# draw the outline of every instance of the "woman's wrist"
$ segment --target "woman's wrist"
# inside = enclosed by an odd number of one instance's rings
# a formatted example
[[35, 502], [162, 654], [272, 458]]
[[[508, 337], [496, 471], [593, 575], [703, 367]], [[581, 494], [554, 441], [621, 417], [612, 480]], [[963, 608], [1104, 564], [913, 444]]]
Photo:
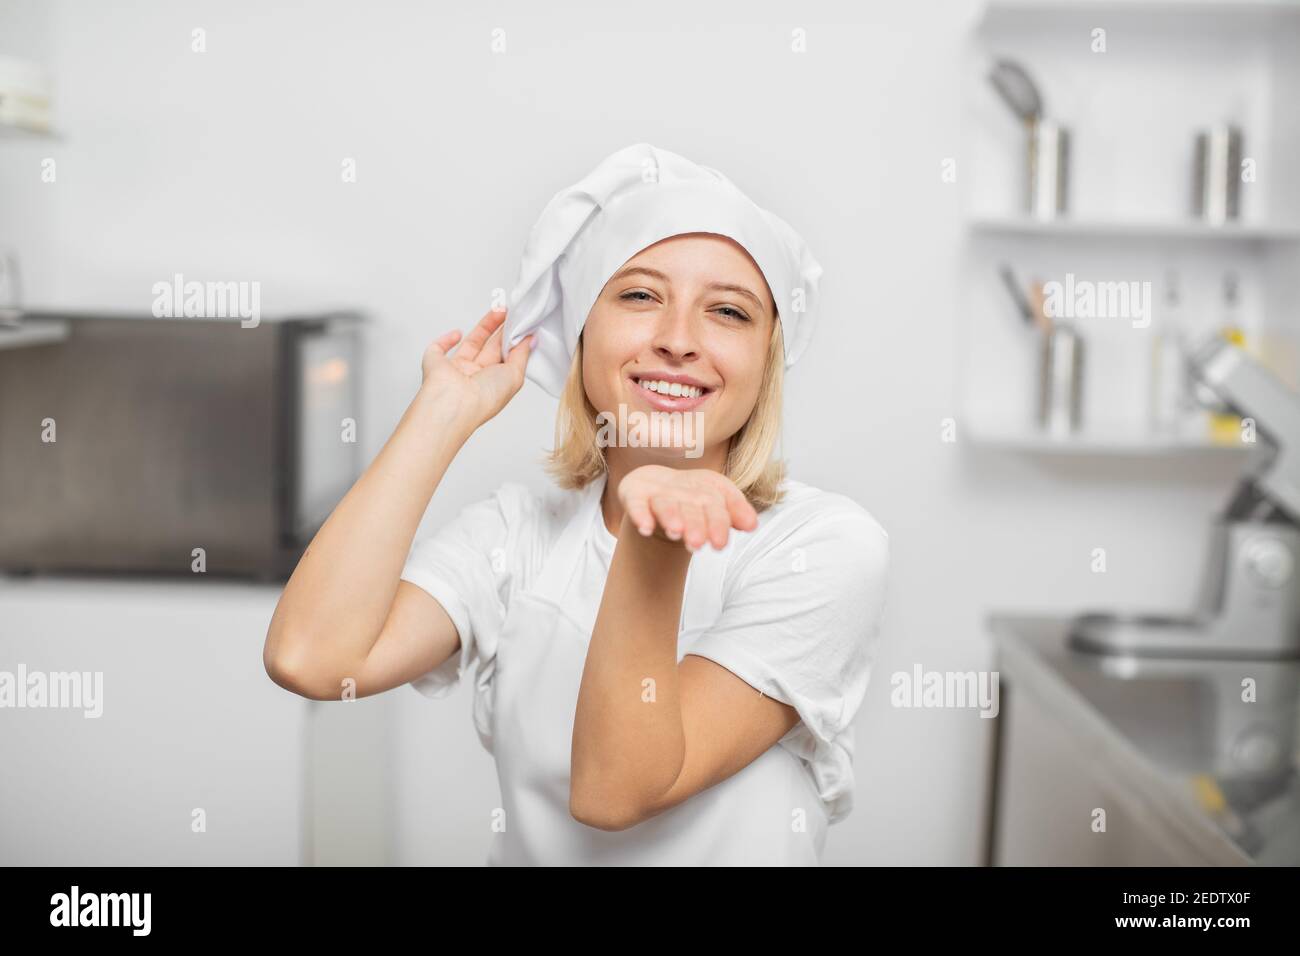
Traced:
[[420, 423], [422, 429], [430, 429], [440, 437], [449, 438], [458, 446], [468, 440], [481, 424], [474, 409], [465, 405], [462, 397], [446, 390], [424, 384], [420, 388], [408, 409], [407, 416]]
[[687, 547], [681, 538], [673, 539], [668, 536], [662, 527], [657, 524], [650, 535], [643, 535], [629, 515], [625, 513], [622, 519], [618, 537], [619, 541], [627, 540], [644, 546], [650, 552], [686, 560], [693, 554]]

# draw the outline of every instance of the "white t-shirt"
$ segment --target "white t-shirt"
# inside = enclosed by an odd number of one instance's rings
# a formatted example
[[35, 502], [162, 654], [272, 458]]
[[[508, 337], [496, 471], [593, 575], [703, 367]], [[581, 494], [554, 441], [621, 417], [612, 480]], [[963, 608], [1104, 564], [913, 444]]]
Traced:
[[[767, 695], [794, 707], [802, 720], [761, 759], [785, 759], [819, 811], [801, 847], [776, 851], [776, 859], [819, 861], [826, 825], [843, 819], [853, 806], [853, 720], [864, 698], [878, 642], [889, 561], [888, 535], [870, 513], [850, 498], [787, 479], [783, 501], [759, 513], [759, 526], [749, 533], [731, 529], [728, 546], [719, 553], [707, 546], [693, 556], [686, 580], [678, 655], [694, 654], [713, 660]], [[552, 488], [539, 495], [520, 483], [506, 482], [487, 498], [464, 507], [454, 519], [413, 546], [401, 576], [438, 600], [455, 624], [461, 639], [461, 652], [410, 684], [428, 697], [442, 697], [472, 668], [475, 677], [474, 722], [483, 745], [493, 753], [493, 671], [498, 639], [513, 595], [530, 588], [585, 493]], [[592, 522], [564, 599], [575, 621], [594, 622], [617, 541], [598, 515]], [[747, 801], [743, 780], [732, 780], [726, 799]], [[737, 859], [764, 859], [751, 848], [732, 854]], [[670, 814], [704, 795], [705, 791], [666, 812]], [[731, 818], [719, 812], [708, 826]], [[718, 590], [712, 601], [700, 589]], [[568, 806], [555, 807], [557, 821]]]

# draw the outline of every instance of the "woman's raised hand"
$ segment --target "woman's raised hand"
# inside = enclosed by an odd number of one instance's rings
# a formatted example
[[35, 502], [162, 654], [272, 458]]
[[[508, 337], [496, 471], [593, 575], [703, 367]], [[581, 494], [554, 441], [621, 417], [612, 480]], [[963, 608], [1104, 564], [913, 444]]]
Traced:
[[503, 362], [501, 355], [501, 339], [506, 310], [489, 310], [453, 354], [448, 354], [461, 337], [459, 328], [445, 333], [428, 346], [422, 360], [423, 388], [438, 392], [440, 400], [454, 403], [464, 414], [471, 415], [476, 425], [484, 423], [496, 415], [521, 388], [525, 379], [525, 367], [534, 343], [534, 336], [529, 336], [515, 346]]
[[710, 542], [718, 551], [726, 546], [731, 528], [749, 532], [758, 526], [757, 512], [736, 485], [724, 475], [710, 469], [680, 469], [657, 465], [644, 465], [629, 472], [620, 483], [618, 493], [626, 518], [641, 534], [671, 541], [681, 541], [692, 552]]

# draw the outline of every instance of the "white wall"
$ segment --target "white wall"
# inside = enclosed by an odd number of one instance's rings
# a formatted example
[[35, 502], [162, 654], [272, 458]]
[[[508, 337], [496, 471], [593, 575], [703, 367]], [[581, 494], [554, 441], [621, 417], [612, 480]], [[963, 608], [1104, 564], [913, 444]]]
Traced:
[[277, 595], [274, 589], [227, 582], [82, 580], [48, 578], [0, 580], [0, 671], [98, 674], [100, 694], [90, 717], [80, 709], [7, 709], [0, 714], [0, 865], [297, 865], [307, 856], [306, 781], [309, 702], [284, 693], [254, 667]]
[[[972, 711], [909, 711], [890, 708], [888, 674], [919, 662], [928, 670], [990, 667], [981, 621], [989, 608], [1052, 609], [1115, 605], [1179, 608], [1194, 598], [1205, 520], [1231, 487], [1232, 466], [1196, 458], [1194, 465], [1035, 459], [940, 443], [939, 420], [957, 414], [958, 332], [965, 321], [963, 195], [939, 176], [940, 160], [961, 152], [963, 60], [977, 4], [742, 3], [568, 4], [564, 20], [535, 3], [459, 4], [227, 3], [51, 3], [47, 15], [61, 141], [0, 148], [0, 240], [20, 245], [32, 304], [146, 310], [153, 281], [170, 276], [261, 281], [264, 311], [359, 305], [375, 316], [362, 440], [373, 456], [415, 391], [422, 346], [447, 327], [468, 328], [513, 280], [526, 230], [548, 197], [617, 147], [645, 140], [718, 168], [805, 234], [826, 270], [823, 325], [789, 381], [785, 444], [796, 478], [849, 494], [869, 508], [892, 534], [894, 575], [877, 674], [858, 722], [858, 808], [829, 838], [828, 863], [978, 863], [989, 723]], [[402, 688], [393, 711], [397, 862], [480, 862], [486, 855], [490, 809], [498, 804], [493, 764], [476, 742], [466, 688], [436, 704]], [[425, 531], [536, 459], [551, 437], [554, 402], [530, 382], [510, 407], [471, 441], [434, 500]], [[1113, 573], [1090, 574], [1089, 551], [1105, 544]], [[39, 183], [39, 161], [57, 159], [58, 183]], [[789, 53], [792, 28], [808, 30], [808, 53]], [[490, 30], [504, 28], [509, 52], [492, 55]], [[359, 182], [340, 182], [343, 158], [356, 158]], [[207, 53], [190, 52], [192, 28], [207, 30]]]

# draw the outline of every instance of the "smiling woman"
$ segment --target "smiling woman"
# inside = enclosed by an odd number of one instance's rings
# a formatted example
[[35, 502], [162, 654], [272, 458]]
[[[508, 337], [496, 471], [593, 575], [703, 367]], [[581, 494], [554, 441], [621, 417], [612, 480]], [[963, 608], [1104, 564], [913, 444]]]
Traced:
[[[789, 478], [778, 454], [783, 377], [809, 341], [821, 270], [801, 238], [781, 220], [755, 205], [718, 172], [643, 143], [618, 152], [549, 203], [530, 234], [508, 314], [489, 312], [453, 353], [460, 331], [445, 333], [425, 353], [423, 387], [381, 453], [318, 534], [285, 590], [268, 635], [266, 665], [276, 682], [311, 697], [337, 697], [340, 680], [361, 697], [406, 683], [430, 697], [444, 696], [472, 667], [475, 727], [498, 767], [502, 804], [483, 808], [495, 834], [489, 862], [503, 864], [817, 864], [830, 826], [851, 811], [853, 724], [871, 676], [889, 561], [888, 535], [858, 502]], [[560, 399], [546, 492], [509, 480], [413, 547], [414, 530], [444, 472], [466, 439], [518, 393], [526, 376]], [[602, 418], [695, 415], [704, 423], [695, 456], [681, 443], [646, 443], [600, 433]]]

